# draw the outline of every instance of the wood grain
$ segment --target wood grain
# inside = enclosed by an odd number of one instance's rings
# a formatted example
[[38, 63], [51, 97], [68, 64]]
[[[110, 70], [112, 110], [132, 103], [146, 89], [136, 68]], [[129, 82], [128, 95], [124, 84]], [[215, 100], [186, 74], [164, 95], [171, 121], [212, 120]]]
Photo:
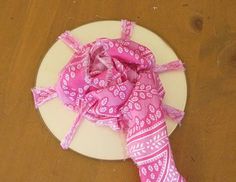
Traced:
[[69, 1], [51, 0], [47, 1], [27, 0], [0, 0], [0, 93], [0, 154], [1, 158], [0, 167], [0, 181], [11, 182], [65, 182], [104, 182], [108, 181], [119, 182], [139, 182], [136, 166], [130, 160], [109, 162], [87, 158], [72, 151], [63, 151], [56, 140], [44, 125], [39, 114], [34, 108], [30, 88], [34, 86], [37, 70], [44, 55], [60, 33], [68, 29], [73, 29], [83, 24], [93, 21], [111, 19], [119, 20], [125, 18], [133, 20], [163, 37], [173, 48], [185, 63], [187, 68], [188, 90], [188, 99], [185, 118], [182, 127], [177, 129], [171, 137], [171, 142], [177, 167], [189, 182], [236, 182], [236, 111], [236, 24], [235, 17], [236, 1], [206, 0], [193, 1], [189, 0], [177, 0], [173, 1], [155, 0], [139, 1], [131, 0], [127, 1], [105, 0], [96, 1], [92, 0], [73, 0]]

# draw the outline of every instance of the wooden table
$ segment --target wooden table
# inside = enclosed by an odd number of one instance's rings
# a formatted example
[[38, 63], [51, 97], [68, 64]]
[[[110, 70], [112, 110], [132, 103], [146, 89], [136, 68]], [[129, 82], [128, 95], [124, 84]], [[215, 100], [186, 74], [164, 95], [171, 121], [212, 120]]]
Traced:
[[183, 126], [177, 129], [171, 137], [172, 148], [178, 169], [191, 182], [236, 182], [236, 176], [236, 79], [236, 23], [235, 19], [236, 1], [202, 0], [197, 1], [183, 0], [168, 1], [160, 0], [125, 1], [105, 0], [96, 1], [92, 0], [73, 0], [69, 1], [51, 0], [47, 1], [25, 0], [0, 0], [0, 7], [0, 100], [0, 181], [9, 182], [75, 182], [138, 182], [139, 178], [136, 167], [131, 160], [123, 161], [104, 161], [87, 158], [72, 151], [64, 151], [59, 147], [59, 143], [44, 125], [39, 114], [34, 108], [30, 88], [34, 86], [37, 71], [44, 55], [60, 33], [68, 29], [72, 29], [86, 23], [94, 21], [112, 19], [119, 20], [123, 18], [130, 19], [160, 35], [169, 43], [185, 63], [187, 68], [188, 92], [188, 99]]

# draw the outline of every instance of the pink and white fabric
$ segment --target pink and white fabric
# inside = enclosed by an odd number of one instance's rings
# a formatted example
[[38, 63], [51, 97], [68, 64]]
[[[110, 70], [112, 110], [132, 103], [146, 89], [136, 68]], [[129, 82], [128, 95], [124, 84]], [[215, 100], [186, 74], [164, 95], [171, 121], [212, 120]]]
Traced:
[[111, 127], [114, 131], [123, 130], [127, 135], [126, 139], [127, 143], [127, 151], [130, 157], [137, 165], [139, 169], [140, 178], [142, 182], [184, 182], [185, 180], [179, 173], [175, 166], [167, 133], [167, 129], [165, 121], [165, 117], [170, 117], [178, 123], [183, 119], [184, 112], [164, 104], [163, 100], [165, 93], [158, 74], [167, 71], [180, 70], [184, 70], [183, 64], [178, 60], [169, 63], [164, 65], [157, 65], [156, 60], [152, 52], [146, 47], [130, 40], [135, 23], [125, 20], [121, 20], [122, 27], [121, 38], [116, 39], [100, 38], [93, 42], [83, 45], [68, 32], [64, 33], [58, 37], [73, 50], [74, 54], [67, 64], [59, 74], [58, 82], [53, 87], [43, 88], [32, 88], [36, 108], [52, 98], [58, 97], [63, 103], [66, 106], [78, 113], [78, 115], [65, 137], [61, 142], [62, 149], [67, 149], [71, 142], [83, 117], [85, 117], [99, 125]]

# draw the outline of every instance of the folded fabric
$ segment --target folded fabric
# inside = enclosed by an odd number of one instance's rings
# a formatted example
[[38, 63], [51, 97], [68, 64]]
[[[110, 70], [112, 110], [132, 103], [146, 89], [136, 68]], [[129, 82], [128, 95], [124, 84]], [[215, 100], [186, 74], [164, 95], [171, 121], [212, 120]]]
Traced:
[[167, 71], [180, 70], [184, 70], [182, 62], [178, 60], [162, 65], [157, 65], [156, 60], [152, 52], [146, 47], [130, 40], [135, 23], [123, 19], [121, 22], [122, 27], [121, 38], [116, 39], [100, 38], [93, 42], [83, 45], [71, 35], [68, 31], [59, 36], [59, 39], [73, 49], [74, 53], [72, 57], [59, 74], [58, 82], [53, 87], [32, 89], [36, 108], [52, 98], [58, 97], [63, 103], [63, 104], [79, 114], [61, 143], [62, 149], [67, 149], [71, 142], [83, 117], [85, 117], [99, 125], [111, 127], [115, 131], [122, 130], [126, 133], [127, 149], [129, 156], [137, 165], [139, 169], [140, 178], [142, 182], [163, 182], [176, 181], [181, 182], [185, 180], [178, 172], [175, 166], [167, 133], [165, 117], [170, 117], [179, 124], [185, 113], [165, 104], [164, 105], [163, 100], [165, 93], [158, 74]]

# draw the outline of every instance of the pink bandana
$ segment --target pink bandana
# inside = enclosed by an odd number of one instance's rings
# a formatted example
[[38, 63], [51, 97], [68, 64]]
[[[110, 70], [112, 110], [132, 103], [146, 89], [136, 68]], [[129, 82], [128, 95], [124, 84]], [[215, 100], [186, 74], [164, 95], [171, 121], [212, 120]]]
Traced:
[[169, 142], [165, 120], [166, 116], [171, 118], [178, 123], [182, 120], [184, 113], [170, 106], [166, 105], [162, 102], [165, 93], [158, 74], [166, 71], [175, 70], [184, 70], [182, 63], [178, 60], [162, 65], [156, 65], [156, 61], [152, 52], [146, 47], [135, 42], [130, 39], [135, 23], [122, 19], [122, 29], [121, 38], [117, 39], [102, 38], [82, 46], [68, 31], [64, 33], [58, 38], [71, 47], [74, 53], [69, 62], [60, 73], [58, 81], [54, 87], [44, 88], [36, 88], [32, 89], [36, 108], [52, 98], [59, 97], [64, 104], [78, 114], [72, 126], [61, 142], [62, 149], [67, 149], [71, 143], [83, 116], [99, 125], [108, 126], [115, 130], [122, 130], [126, 132], [127, 150], [129, 156], [137, 165], [139, 169], [140, 178], [142, 182], [170, 182], [168, 181], [184, 182], [185, 180], [176, 169]]

